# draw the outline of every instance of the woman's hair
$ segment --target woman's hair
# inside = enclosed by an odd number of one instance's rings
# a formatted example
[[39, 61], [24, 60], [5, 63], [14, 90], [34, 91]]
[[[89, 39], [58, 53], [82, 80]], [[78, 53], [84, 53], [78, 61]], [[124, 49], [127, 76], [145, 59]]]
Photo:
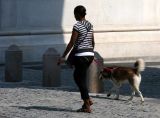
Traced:
[[86, 14], [86, 8], [84, 6], [80, 5], [76, 7], [75, 6], [74, 13], [76, 15], [80, 15], [78, 16], [84, 17]]

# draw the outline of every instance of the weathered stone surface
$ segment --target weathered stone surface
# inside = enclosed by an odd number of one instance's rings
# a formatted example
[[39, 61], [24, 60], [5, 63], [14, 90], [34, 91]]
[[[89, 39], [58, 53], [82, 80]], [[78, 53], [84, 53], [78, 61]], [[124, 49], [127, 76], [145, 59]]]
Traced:
[[98, 53], [95, 53], [95, 58], [93, 62], [91, 64], [88, 70], [87, 76], [88, 84], [89, 91], [93, 93], [99, 93], [104, 92], [104, 86], [103, 81], [99, 79], [99, 74], [101, 70], [103, 67], [103, 58], [101, 57], [100, 56]]
[[18, 82], [22, 81], [22, 59], [23, 57], [22, 52], [19, 48], [19, 47], [15, 45], [11, 45], [8, 49], [7, 51], [6, 49], [5, 56], [5, 81], [8, 82]]
[[60, 78], [60, 66], [57, 65], [58, 60], [60, 56], [54, 48], [50, 48], [44, 53], [43, 58], [43, 86], [50, 87], [57, 87], [61, 85]]

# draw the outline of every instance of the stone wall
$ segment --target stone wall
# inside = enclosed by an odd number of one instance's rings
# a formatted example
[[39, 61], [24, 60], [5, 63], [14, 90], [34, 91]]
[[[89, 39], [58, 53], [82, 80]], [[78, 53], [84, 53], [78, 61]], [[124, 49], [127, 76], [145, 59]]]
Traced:
[[24, 52], [24, 62], [33, 62], [42, 61], [42, 55], [48, 47], [55, 47], [59, 53], [62, 53], [64, 49], [70, 38], [72, 27], [75, 22], [73, 12], [74, 6], [81, 4], [85, 6], [87, 10], [87, 14], [86, 18], [91, 21], [94, 26], [96, 47], [95, 50], [99, 52], [101, 56], [107, 59], [130, 58], [134, 58], [141, 57], [146, 58], [151, 61], [159, 61], [160, 51], [160, 9], [160, 0], [103, 0], [99, 1], [95, 0], [71, 0], [6, 0], [0, 0], [0, 63], [4, 63], [4, 52], [10, 44], [15, 44], [19, 45]]

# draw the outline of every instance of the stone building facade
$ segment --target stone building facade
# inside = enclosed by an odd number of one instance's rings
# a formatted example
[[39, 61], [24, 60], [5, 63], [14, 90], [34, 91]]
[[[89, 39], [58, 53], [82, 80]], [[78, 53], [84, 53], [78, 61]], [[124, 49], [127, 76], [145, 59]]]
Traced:
[[24, 62], [41, 62], [43, 53], [50, 47], [54, 47], [60, 53], [62, 53], [66, 45], [69, 41], [72, 29], [75, 22], [73, 11], [74, 7], [81, 4], [85, 6], [87, 10], [87, 19], [94, 25], [95, 39], [96, 45], [95, 49], [101, 56], [107, 60], [131, 60], [140, 57], [146, 59], [146, 61], [160, 61], [160, 1], [158, 0], [94, 0], [0, 0], [0, 64], [4, 63], [4, 55], [5, 51], [10, 45], [15, 44], [19, 46], [23, 50], [24, 54]]

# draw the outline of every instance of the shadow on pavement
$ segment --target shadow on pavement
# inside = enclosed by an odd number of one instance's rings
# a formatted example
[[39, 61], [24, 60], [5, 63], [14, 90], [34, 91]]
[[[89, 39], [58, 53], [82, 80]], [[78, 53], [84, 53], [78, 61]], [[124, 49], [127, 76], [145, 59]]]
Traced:
[[52, 111], [56, 111], [69, 112], [75, 112], [75, 110], [73, 110], [70, 108], [61, 108], [50, 106], [10, 106], [12, 107], [16, 107], [20, 109], [31, 110], [32, 109], [41, 110]]

